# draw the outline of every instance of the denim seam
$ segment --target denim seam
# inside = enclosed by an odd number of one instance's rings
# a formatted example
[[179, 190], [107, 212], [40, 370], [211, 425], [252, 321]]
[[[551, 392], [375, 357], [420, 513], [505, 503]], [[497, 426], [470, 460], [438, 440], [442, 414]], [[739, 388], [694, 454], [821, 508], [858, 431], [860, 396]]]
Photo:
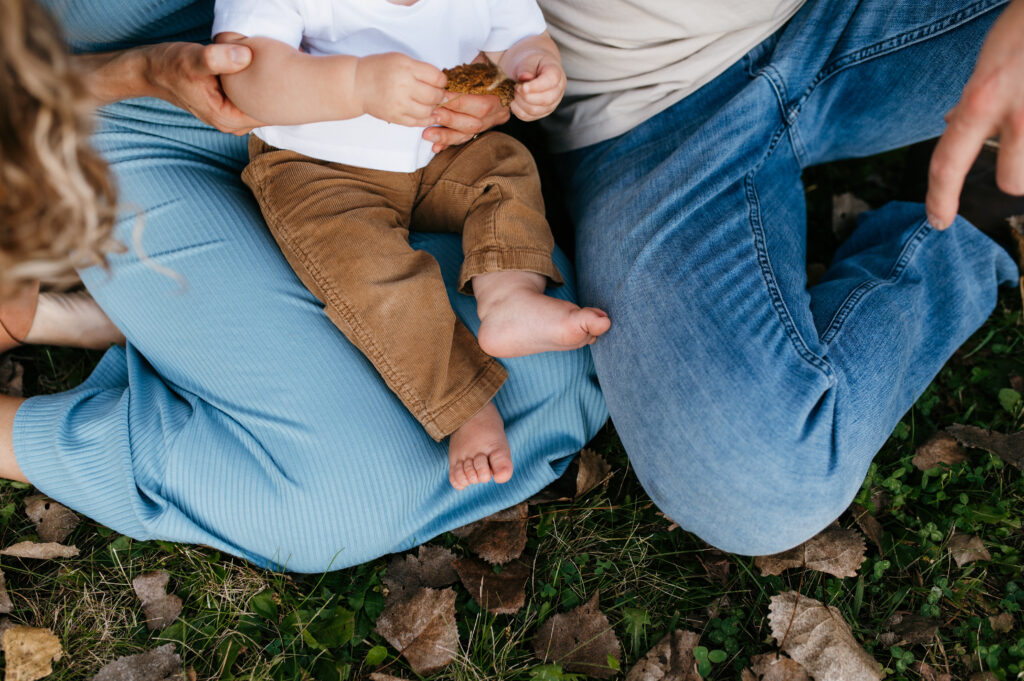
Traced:
[[[775, 67], [770, 64], [762, 68], [758, 74], [766, 79], [771, 86], [776, 98], [785, 133], [789, 136], [799, 163], [803, 167], [803, 160], [806, 156], [806, 148], [795, 127], [790, 123], [796, 118], [797, 109], [787, 110], [789, 95], [783, 78]], [[773, 149], [777, 140], [773, 138], [771, 149]], [[781, 136], [781, 130], [775, 134]]]
[[790, 120], [793, 122], [811, 95], [822, 82], [842, 71], [870, 59], [876, 58], [957, 27], [993, 8], [1005, 4], [1005, 0], [981, 0], [944, 18], [927, 25], [913, 29], [862, 48], [854, 52], [836, 59], [820, 70], [790, 111]]
[[837, 310], [821, 338], [822, 343], [827, 345], [832, 342], [855, 307], [869, 292], [882, 285], [892, 285], [898, 280], [905, 270], [910, 260], [917, 251], [919, 245], [933, 230], [927, 222], [923, 222], [904, 244], [900, 251], [899, 256], [893, 264], [885, 279], [875, 279], [863, 282], [852, 290]]
[[[747, 174], [744, 182], [749, 208], [749, 219], [759, 266], [773, 307], [792, 345], [800, 357], [817, 369], [831, 382], [834, 376], [831, 367], [825, 359], [817, 355], [809, 348], [797, 329], [779, 290], [767, 250], [765, 235], [761, 224], [759, 199], [754, 184], [755, 169]], [[772, 144], [773, 148], [784, 127], [776, 134]], [[758, 165], [763, 164], [763, 159]]]

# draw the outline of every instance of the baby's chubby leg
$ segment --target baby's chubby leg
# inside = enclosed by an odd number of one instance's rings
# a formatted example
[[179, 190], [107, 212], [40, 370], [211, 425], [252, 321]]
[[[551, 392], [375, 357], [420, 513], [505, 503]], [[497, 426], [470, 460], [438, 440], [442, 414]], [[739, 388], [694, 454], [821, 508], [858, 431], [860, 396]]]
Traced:
[[523, 271], [501, 271], [472, 276], [472, 289], [477, 300], [477, 309], [481, 322], [478, 338], [481, 349], [493, 357], [516, 357], [544, 352], [573, 350], [592, 343], [610, 328], [611, 322], [607, 314], [601, 310], [589, 307], [583, 308], [569, 301], [550, 297], [544, 294], [547, 281], [544, 275]]
[[452, 434], [449, 443], [449, 479], [453, 487], [460, 490], [472, 484], [488, 482], [493, 476], [495, 482], [505, 483], [511, 478], [513, 470], [510, 447], [505, 434], [503, 421], [493, 402], [488, 402], [485, 406]]

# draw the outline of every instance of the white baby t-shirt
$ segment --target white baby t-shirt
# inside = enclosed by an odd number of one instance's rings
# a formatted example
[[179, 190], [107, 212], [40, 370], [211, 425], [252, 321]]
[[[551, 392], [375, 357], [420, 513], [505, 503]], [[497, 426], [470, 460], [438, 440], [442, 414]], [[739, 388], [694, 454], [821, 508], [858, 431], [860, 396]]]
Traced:
[[[480, 51], [503, 51], [524, 38], [545, 31], [544, 19], [534, 0], [419, 0], [408, 7], [383, 0], [216, 0], [213, 36], [223, 32], [275, 39], [314, 55], [344, 54], [359, 57], [396, 51], [443, 69], [472, 61]], [[286, 126], [265, 126], [253, 132], [270, 145], [334, 162], [387, 171], [411, 172], [425, 166], [432, 158], [431, 143], [422, 139], [423, 129], [391, 124], [367, 114], [353, 119]]]

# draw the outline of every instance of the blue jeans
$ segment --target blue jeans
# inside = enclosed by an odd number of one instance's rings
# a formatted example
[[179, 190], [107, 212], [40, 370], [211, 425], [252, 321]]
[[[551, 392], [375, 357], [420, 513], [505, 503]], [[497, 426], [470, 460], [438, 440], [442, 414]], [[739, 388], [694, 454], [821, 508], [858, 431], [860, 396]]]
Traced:
[[712, 544], [735, 553], [765, 554], [787, 549], [811, 537], [844, 511], [861, 485], [869, 464], [897, 422], [959, 345], [982, 324], [995, 305], [998, 285], [1015, 280], [1017, 268], [1005, 252], [961, 218], [943, 233], [929, 228], [922, 204], [891, 204], [863, 216], [853, 236], [841, 246], [821, 283], [808, 287], [806, 275], [806, 212], [800, 174], [805, 166], [897, 148], [942, 133], [944, 113], [956, 103], [1001, 2], [810, 0], [787, 25], [702, 89], [623, 135], [560, 157], [577, 231], [577, 258], [582, 301], [609, 311], [614, 326], [591, 349], [613, 421], [643, 486], [669, 517]]

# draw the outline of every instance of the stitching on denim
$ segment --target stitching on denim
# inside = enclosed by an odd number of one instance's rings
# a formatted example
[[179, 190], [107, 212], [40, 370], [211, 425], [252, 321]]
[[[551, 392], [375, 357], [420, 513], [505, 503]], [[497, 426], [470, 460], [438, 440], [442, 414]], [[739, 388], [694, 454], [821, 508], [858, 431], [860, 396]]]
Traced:
[[829, 381], [833, 381], [833, 371], [826, 360], [812, 352], [796, 328], [778, 286], [767, 251], [767, 246], [761, 219], [759, 199], [754, 184], [755, 171], [750, 171], [746, 176], [744, 182], [749, 208], [749, 219], [759, 266], [773, 307], [792, 345], [800, 357], [823, 373]]
[[842, 71], [870, 59], [876, 58], [925, 39], [938, 35], [969, 21], [998, 6], [1005, 4], [1007, 0], [982, 0], [973, 4], [931, 24], [908, 31], [867, 46], [847, 55], [838, 58], [821, 69], [806, 89], [791, 111], [791, 121], [795, 119], [808, 99], [822, 82]]
[[[764, 67], [758, 74], [766, 79], [771, 86], [776, 98], [780, 114], [783, 121], [784, 131], [789, 136], [799, 163], [803, 167], [806, 156], [806, 147], [795, 126], [790, 124], [797, 111], [787, 111], [787, 104], [789, 100], [789, 95], [783, 78], [775, 67], [770, 64]], [[772, 149], [777, 140], [773, 139]], [[782, 131], [777, 131], [778, 135]]]
[[822, 336], [821, 341], [826, 345], [831, 343], [854, 308], [869, 292], [883, 285], [894, 285], [906, 269], [910, 260], [917, 251], [918, 246], [928, 235], [934, 231], [927, 222], [923, 222], [901, 248], [900, 254], [884, 279], [875, 279], [863, 282], [852, 290], [837, 310]]

